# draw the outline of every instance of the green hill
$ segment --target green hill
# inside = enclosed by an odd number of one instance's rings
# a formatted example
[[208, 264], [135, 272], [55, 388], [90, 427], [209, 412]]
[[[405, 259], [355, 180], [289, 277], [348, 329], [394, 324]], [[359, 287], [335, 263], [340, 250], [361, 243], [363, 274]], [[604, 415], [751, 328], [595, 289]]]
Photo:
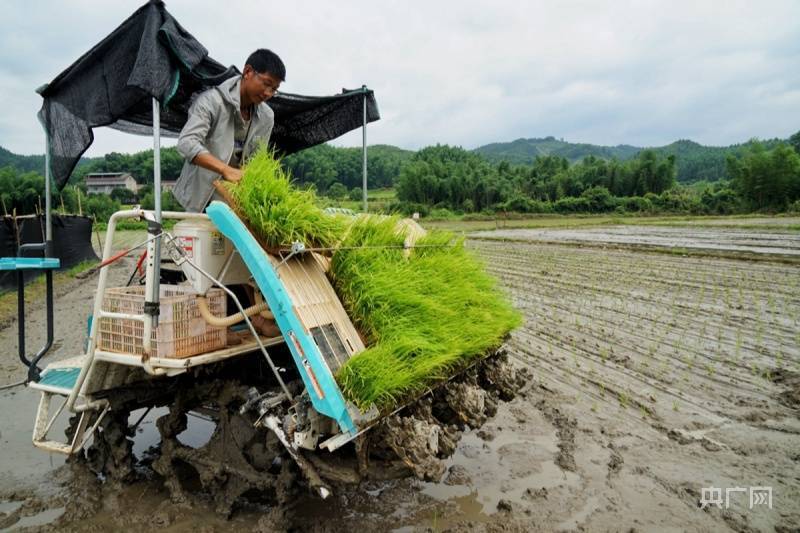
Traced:
[[[36, 172], [43, 176], [45, 155], [22, 155], [16, 154], [1, 146], [0, 147], [0, 168], [7, 167], [11, 167], [20, 172]], [[95, 158], [82, 157], [76, 168], [76, 172], [90, 163], [103, 160], [103, 157]]]
[[570, 143], [550, 136], [543, 138], [519, 139], [506, 143], [492, 143], [472, 150], [493, 162], [506, 161], [513, 164], [527, 164], [533, 162], [537, 156], [544, 156], [551, 155], [565, 158], [572, 163], [579, 161], [590, 155], [606, 159], [616, 158], [621, 160], [632, 157], [641, 150], [641, 148], [627, 145], [609, 146], [601, 146], [583, 143]]
[[[492, 143], [472, 150], [494, 163], [505, 161], [514, 164], [527, 164], [533, 162], [537, 156], [544, 156], [548, 155], [562, 157], [573, 163], [591, 155], [599, 158], [625, 160], [631, 158], [645, 148], [627, 145], [605, 146], [582, 143], [571, 143], [551, 137], [520, 139], [505, 143]], [[722, 147], [705, 146], [690, 140], [679, 140], [666, 146], [649, 148], [661, 156], [675, 155], [676, 159], [677, 177], [678, 182], [715, 181], [728, 178], [725, 161], [729, 154], [740, 155], [752, 142]], [[774, 147], [780, 140], [774, 139], [761, 142], [768, 148]]]
[[41, 174], [44, 170], [44, 155], [21, 155], [15, 154], [8, 150], [0, 146], [0, 168], [10, 166], [20, 171], [24, 172], [35, 171]]

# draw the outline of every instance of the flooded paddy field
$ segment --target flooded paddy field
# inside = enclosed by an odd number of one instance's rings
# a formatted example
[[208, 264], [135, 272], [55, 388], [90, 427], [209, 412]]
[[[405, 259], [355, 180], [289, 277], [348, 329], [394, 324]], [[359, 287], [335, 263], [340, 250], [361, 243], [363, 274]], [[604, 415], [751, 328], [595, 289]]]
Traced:
[[[500, 403], [497, 415], [478, 430], [466, 430], [440, 484], [407, 479], [337, 488], [326, 502], [299, 490], [276, 519], [276, 509], [250, 501], [237, 506], [230, 517], [218, 516], [212, 507], [173, 502], [157, 475], [143, 467], [134, 483], [121, 484], [100, 479], [80, 464], [65, 464], [63, 458], [35, 450], [29, 440], [38, 394], [23, 388], [0, 391], [0, 530], [106, 531], [111, 530], [225, 531], [230, 529], [320, 531], [563, 531], [582, 530], [791, 531], [800, 527], [800, 263], [772, 260], [773, 254], [749, 250], [748, 259], [659, 253], [645, 248], [587, 246], [530, 235], [512, 240], [498, 232], [487, 232], [467, 241], [508, 290], [526, 322], [508, 341], [513, 362], [533, 375], [521, 394], [509, 403]], [[61, 288], [56, 304], [56, 359], [81, 349], [95, 278]], [[0, 332], [2, 384], [24, 376], [16, 361], [16, 324]], [[154, 412], [139, 427], [133, 452], [142, 455], [157, 441]], [[29, 345], [36, 346], [43, 324], [42, 309], [30, 305]], [[758, 248], [758, 230], [737, 230], [736, 243]], [[664, 228], [646, 227], [633, 236], [657, 244]], [[133, 264], [115, 266], [114, 279], [123, 285]], [[786, 232], [781, 248], [798, 250], [798, 235]], [[190, 437], [202, 440], [209, 429], [190, 421]], [[718, 493], [703, 489], [719, 489], [720, 504], [701, 504]], [[704, 232], [703, 227], [679, 231], [684, 237]], [[728, 227], [712, 230], [727, 240]]]
[[682, 250], [705, 251], [712, 253], [732, 253], [767, 254], [800, 258], [800, 232], [786, 230], [762, 231], [751, 229], [696, 227], [653, 226], [621, 225], [595, 228], [557, 229], [510, 229], [476, 233], [474, 237], [522, 241], [529, 241], [607, 246], [614, 245], [659, 250]]

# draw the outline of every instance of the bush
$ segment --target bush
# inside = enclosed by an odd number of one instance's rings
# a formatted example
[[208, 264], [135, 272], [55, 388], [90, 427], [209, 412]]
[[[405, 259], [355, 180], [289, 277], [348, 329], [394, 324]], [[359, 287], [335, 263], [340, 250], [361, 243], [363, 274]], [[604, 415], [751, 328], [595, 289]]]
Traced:
[[554, 210], [559, 213], [585, 213], [590, 212], [591, 206], [589, 200], [586, 198], [581, 197], [577, 198], [573, 197], [564, 197], [555, 202], [554, 206]]
[[497, 206], [503, 211], [509, 211], [525, 213], [531, 212], [531, 210], [533, 200], [530, 198], [521, 194], [516, 194]]
[[326, 195], [330, 198], [336, 200], [341, 200], [348, 196], [348, 192], [346, 188], [342, 183], [335, 182], [329, 186]]
[[596, 186], [585, 190], [580, 196], [587, 201], [589, 211], [595, 213], [600, 213], [612, 211], [617, 206], [617, 201], [615, 197], [613, 197], [607, 188], [600, 186]]
[[724, 188], [714, 192], [708, 189], [704, 190], [700, 197], [700, 201], [706, 213], [723, 215], [736, 213], [742, 210], [742, 203], [740, 197], [731, 188]]
[[442, 207], [438, 207], [431, 210], [428, 216], [433, 219], [449, 219], [453, 218], [457, 214], [450, 210]]
[[495, 205], [493, 209], [505, 212], [530, 213], [550, 213], [554, 210], [551, 203], [533, 199], [520, 194], [516, 194], [504, 202]]
[[623, 212], [639, 212], [637, 213], [650, 212], [653, 210], [653, 205], [649, 198], [635, 196], [633, 197], [624, 197], [619, 199], [620, 204], [618, 209], [621, 208]]
[[125, 188], [116, 188], [111, 191], [110, 196], [112, 199], [117, 201], [123, 204], [130, 204], [135, 202], [136, 196], [134, 192], [129, 189]]
[[350, 190], [349, 195], [349, 199], [353, 201], [362, 201], [363, 199], [363, 191], [361, 187], [355, 187]]
[[705, 211], [699, 198], [690, 194], [688, 190], [675, 188], [664, 192], [659, 195], [649, 193], [644, 196], [651, 201], [657, 211], [672, 213], [682, 213], [701, 214]]
[[98, 194], [96, 195], [91, 195], [86, 199], [84, 208], [86, 213], [91, 216], [93, 216], [99, 221], [107, 221], [113, 213], [121, 209], [121, 205], [119, 201], [114, 200], [109, 196], [102, 194]]

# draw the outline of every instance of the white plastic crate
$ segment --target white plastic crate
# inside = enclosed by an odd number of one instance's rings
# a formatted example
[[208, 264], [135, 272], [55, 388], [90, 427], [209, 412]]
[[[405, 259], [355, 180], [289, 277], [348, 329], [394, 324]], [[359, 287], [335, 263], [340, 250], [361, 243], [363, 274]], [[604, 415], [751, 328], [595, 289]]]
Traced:
[[[160, 289], [160, 311], [157, 328], [152, 332], [152, 355], [162, 358], [183, 358], [225, 348], [227, 328], [211, 326], [200, 315], [196, 299], [196, 295], [191, 287], [161, 284]], [[100, 318], [98, 325], [98, 349], [120, 353], [142, 355], [143, 321], [109, 318]], [[142, 285], [131, 287], [109, 288], [105, 291], [102, 307], [103, 311], [133, 314], [142, 314], [144, 309], [145, 289]], [[210, 311], [217, 316], [226, 316], [226, 295], [221, 289], [213, 288], [206, 295]]]

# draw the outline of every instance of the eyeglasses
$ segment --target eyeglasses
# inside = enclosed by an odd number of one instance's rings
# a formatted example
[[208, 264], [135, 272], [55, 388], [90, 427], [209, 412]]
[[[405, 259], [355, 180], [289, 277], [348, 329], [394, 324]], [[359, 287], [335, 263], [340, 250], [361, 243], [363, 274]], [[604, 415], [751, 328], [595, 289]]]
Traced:
[[273, 83], [273, 78], [272, 78], [266, 74], [255, 72], [253, 73], [260, 82], [266, 91], [268, 91], [273, 95], [278, 93], [279, 81], [277, 85]]

